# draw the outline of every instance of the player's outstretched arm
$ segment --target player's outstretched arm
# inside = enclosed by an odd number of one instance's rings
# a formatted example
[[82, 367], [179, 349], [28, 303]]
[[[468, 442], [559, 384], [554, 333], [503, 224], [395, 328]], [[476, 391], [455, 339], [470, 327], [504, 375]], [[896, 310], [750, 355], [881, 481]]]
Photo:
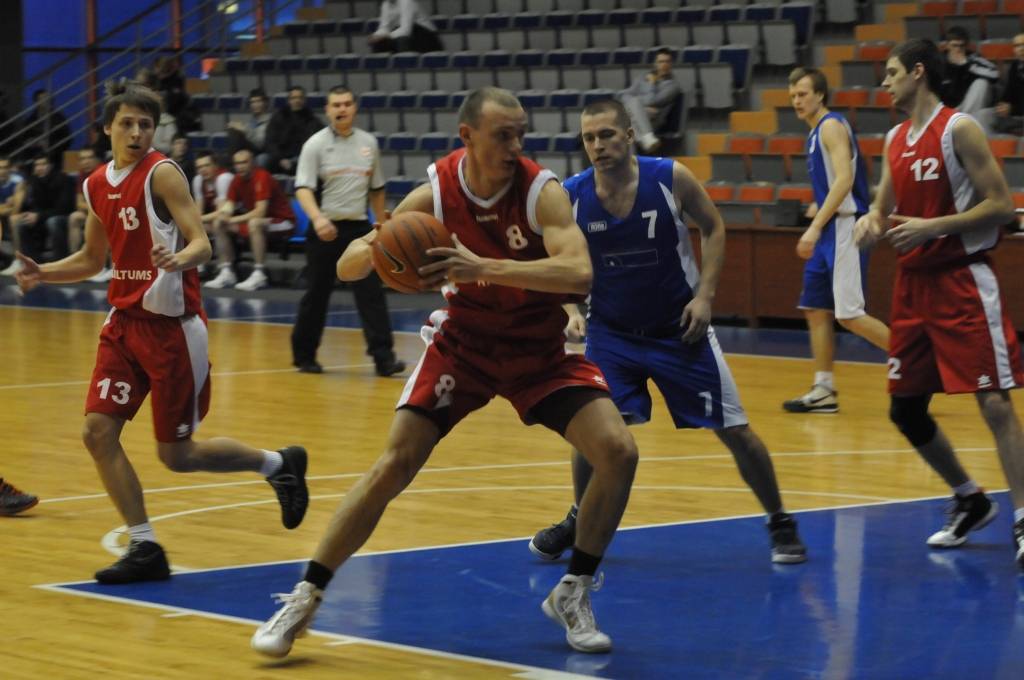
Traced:
[[105, 264], [109, 245], [102, 223], [96, 215], [89, 211], [84, 228], [84, 241], [80, 250], [59, 261], [40, 265], [21, 253], [16, 254], [24, 267], [16, 276], [16, 281], [22, 291], [27, 292], [42, 283], [67, 283], [81, 281], [95, 275], [102, 270]]
[[212, 248], [205, 230], [202, 225], [200, 212], [190, 193], [186, 180], [179, 169], [170, 163], [160, 163], [154, 170], [151, 182], [153, 195], [164, 205], [186, 241], [185, 248], [173, 254], [165, 243], [154, 243], [151, 253], [153, 264], [157, 268], [172, 272], [193, 268], [211, 259]]
[[977, 193], [978, 203], [966, 211], [930, 219], [911, 218], [893, 214], [892, 219], [898, 224], [886, 234], [894, 246], [903, 253], [930, 239], [944, 235], [1003, 226], [1014, 219], [1014, 205], [1007, 183], [989, 147], [987, 138], [981, 128], [973, 119], [965, 117], [955, 122], [952, 133], [954, 150]]
[[[552, 179], [541, 189], [536, 208], [536, 218], [543, 231], [543, 241], [548, 257], [536, 260], [493, 259], [480, 257], [466, 248], [453, 234], [454, 248], [431, 248], [426, 252], [445, 259], [419, 268], [424, 279], [429, 281], [444, 275], [449, 282], [458, 283], [479, 281], [542, 292], [583, 294], [589, 292], [592, 279], [592, 268], [585, 238], [574, 220], [568, 196], [559, 183]], [[510, 234], [510, 239], [523, 237]]]
[[[353, 240], [340, 257], [336, 266], [336, 270], [339, 280], [350, 281], [360, 280], [368, 276], [373, 269], [371, 253], [371, 245], [377, 234], [376, 228], [363, 237]], [[430, 184], [424, 184], [416, 188], [405, 197], [391, 214], [413, 211], [433, 214], [433, 199], [432, 190]], [[387, 213], [384, 208], [374, 205], [374, 215], [384, 215], [387, 220]]]

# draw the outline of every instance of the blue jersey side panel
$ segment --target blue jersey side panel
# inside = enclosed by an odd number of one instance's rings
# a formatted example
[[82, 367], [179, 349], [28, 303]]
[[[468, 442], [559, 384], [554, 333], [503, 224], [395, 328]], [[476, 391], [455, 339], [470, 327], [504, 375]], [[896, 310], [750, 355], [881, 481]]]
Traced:
[[851, 146], [854, 181], [851, 192], [840, 206], [838, 212], [844, 214], [865, 214], [870, 206], [866, 166], [859, 150], [856, 136], [846, 120], [840, 113], [828, 112], [808, 135], [806, 147], [809, 174], [816, 202], [821, 206], [824, 202], [833, 181], [833, 173], [827, 151], [820, 142], [820, 132], [822, 124], [828, 119], [836, 119], [844, 126], [849, 136]]
[[672, 192], [672, 159], [638, 157], [639, 179], [636, 198], [630, 213], [621, 220], [605, 210], [597, 196], [593, 168], [567, 179], [565, 185], [573, 205], [574, 215], [588, 242], [594, 273], [590, 304], [590, 320], [633, 329], [650, 329], [678, 325], [685, 305], [692, 299], [699, 280], [699, 273], [692, 251], [688, 233], [677, 210]]

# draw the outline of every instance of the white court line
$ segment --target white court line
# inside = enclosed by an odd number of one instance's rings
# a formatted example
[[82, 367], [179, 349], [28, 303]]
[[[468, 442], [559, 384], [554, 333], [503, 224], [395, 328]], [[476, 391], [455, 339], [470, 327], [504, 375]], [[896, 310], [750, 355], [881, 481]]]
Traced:
[[[419, 474], [476, 471], [489, 470], [565, 466], [570, 464], [568, 460], [555, 461], [427, 468], [420, 469]], [[822, 457], [856, 455], [884, 455], [917, 453], [912, 449], [868, 449], [862, 450], [775, 452], [770, 453], [772, 458], [806, 457]], [[199, 484], [157, 488], [144, 490], [144, 494], [155, 494], [229, 487], [256, 485], [263, 486], [265, 479]], [[641, 456], [640, 463], [685, 462], [711, 460], [732, 459], [732, 454], [700, 454], [679, 456]], [[97, 493], [45, 499], [41, 499], [39, 503], [58, 503], [82, 500], [104, 499], [108, 497], [106, 493]], [[307, 476], [307, 480], [329, 480], [361, 477], [365, 472]], [[995, 447], [960, 447], [956, 450], [961, 453], [984, 452], [994, 451]]]
[[[308, 634], [345, 644], [358, 643], [373, 647], [477, 664], [503, 668], [520, 672], [543, 673], [552, 673], [549, 669], [498, 660], [472, 656], [366, 638], [320, 631], [309, 629]], [[263, 621], [186, 608], [177, 607], [110, 595], [69, 589], [62, 586], [74, 584], [47, 584], [32, 586], [37, 589], [59, 593], [65, 595], [69, 594], [104, 601], [133, 605], [146, 608], [167, 611], [183, 616], [192, 615], [214, 620], [243, 624], [254, 627], [261, 625]], [[568, 679], [593, 680], [590, 676], [562, 673], [556, 676], [542, 675], [537, 677], [555, 677]], [[273, 659], [251, 652], [253, 660], [260, 659], [272, 664]]]

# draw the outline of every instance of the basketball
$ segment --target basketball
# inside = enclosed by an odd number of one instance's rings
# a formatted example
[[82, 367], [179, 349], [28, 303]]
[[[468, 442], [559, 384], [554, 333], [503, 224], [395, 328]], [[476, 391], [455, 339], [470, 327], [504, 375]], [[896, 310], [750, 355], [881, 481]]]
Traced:
[[436, 260], [425, 253], [427, 249], [435, 247], [450, 247], [454, 244], [445, 226], [432, 215], [420, 212], [403, 212], [384, 223], [372, 245], [372, 261], [374, 268], [384, 283], [392, 289], [406, 293], [420, 292], [421, 281], [418, 268]]

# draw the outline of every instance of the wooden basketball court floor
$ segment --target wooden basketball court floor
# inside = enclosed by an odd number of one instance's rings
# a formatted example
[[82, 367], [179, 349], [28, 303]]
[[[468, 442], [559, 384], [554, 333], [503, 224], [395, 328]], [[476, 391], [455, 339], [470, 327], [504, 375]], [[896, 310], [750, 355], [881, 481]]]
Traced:
[[[82, 597], [34, 586], [81, 581], [115, 558], [121, 522], [103, 490], [81, 438], [82, 406], [104, 312], [79, 309], [69, 293], [65, 310], [14, 299], [9, 289], [0, 306], [0, 339], [5, 366], [0, 378], [0, 422], [7, 438], [0, 457], [0, 475], [43, 500], [24, 516], [0, 519], [0, 597], [4, 614], [0, 678], [111, 678], [564, 677], [556, 671], [377, 641], [314, 635], [301, 641], [287, 661], [270, 662], [248, 649], [253, 623], [188, 610]], [[262, 320], [214, 319], [210, 324], [214, 400], [198, 437], [229, 436], [269, 449], [300, 442], [310, 451], [311, 506], [302, 527], [290, 532], [281, 527], [271, 489], [255, 474], [175, 474], [162, 467], [155, 454], [148, 403], [124, 432], [124, 445], [143, 482], [149, 514], [175, 568], [184, 571], [308, 558], [339, 499], [378, 455], [404, 379], [376, 378], [359, 329], [328, 327], [319, 358], [328, 370], [323, 376], [298, 374], [290, 367], [289, 319], [266, 315]], [[783, 413], [779, 404], [806, 389], [812, 369], [807, 359], [744, 355], [728, 356], [752, 425], [771, 450], [788, 510], [795, 511], [937, 497], [949, 493], [888, 421], [883, 364], [844, 361], [837, 366], [841, 414], [804, 416]], [[408, 492], [394, 502], [363, 552], [400, 551], [430, 546], [519, 539], [521, 561], [532, 562], [524, 539], [565, 514], [571, 495], [567, 446], [543, 427], [523, 427], [508, 403], [497, 400], [463, 422], [440, 446]], [[709, 431], [675, 430], [657, 394], [651, 423], [633, 429], [642, 456], [624, 528], [759, 514], [759, 506], [740, 478], [728, 452]], [[1005, 488], [991, 438], [970, 397], [937, 397], [932, 409], [974, 476], [990, 490]], [[984, 542], [1012, 574], [1006, 507], [1000, 525]], [[750, 570], [770, 571], [767, 536], [756, 535], [745, 549]], [[418, 335], [410, 329], [396, 334], [396, 351], [413, 366], [423, 346]], [[907, 551], [925, 552], [924, 535], [912, 535], [903, 542]], [[601, 610], [597, 593], [598, 621], [610, 625], [625, 611]], [[700, 571], [701, 555], [685, 555], [690, 571]], [[794, 670], [790, 677], [826, 677], [830, 674]], [[549, 643], [559, 643], [562, 635], [551, 625]], [[666, 669], [664, 677], [686, 677], [686, 672]], [[810, 543], [811, 564], [823, 558]], [[401, 306], [401, 296], [390, 296], [392, 308]], [[268, 598], [270, 592], [252, 592], [252, 599]], [[942, 524], [937, 511], [931, 530]]]

